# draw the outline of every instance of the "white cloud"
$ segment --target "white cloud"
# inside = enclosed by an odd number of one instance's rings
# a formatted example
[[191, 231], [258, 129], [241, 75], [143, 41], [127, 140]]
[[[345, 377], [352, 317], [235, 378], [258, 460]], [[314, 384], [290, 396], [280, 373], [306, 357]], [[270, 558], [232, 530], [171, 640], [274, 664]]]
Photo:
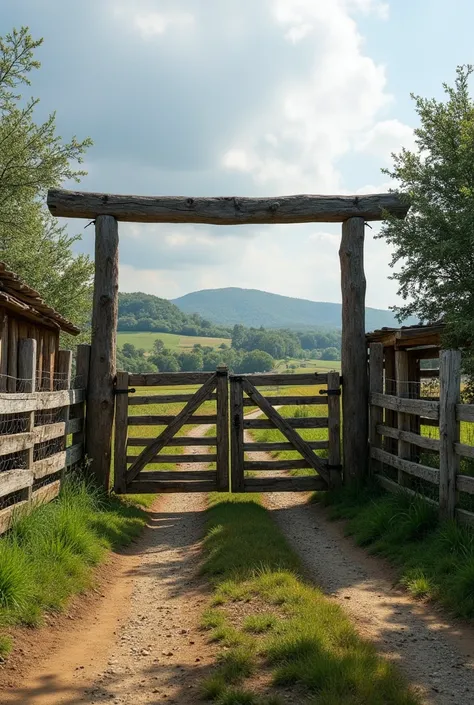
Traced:
[[194, 16], [190, 13], [185, 12], [181, 13], [169, 13], [148, 12], [136, 14], [133, 21], [134, 25], [145, 38], [151, 38], [155, 36], [164, 34], [169, 28], [183, 28], [188, 27], [194, 23]]
[[415, 138], [413, 128], [412, 128], [396, 119], [392, 119], [376, 123], [371, 129], [361, 136], [360, 140], [356, 145], [356, 150], [381, 158], [386, 162], [390, 161], [391, 154], [400, 152], [402, 147], [409, 149], [415, 149]]

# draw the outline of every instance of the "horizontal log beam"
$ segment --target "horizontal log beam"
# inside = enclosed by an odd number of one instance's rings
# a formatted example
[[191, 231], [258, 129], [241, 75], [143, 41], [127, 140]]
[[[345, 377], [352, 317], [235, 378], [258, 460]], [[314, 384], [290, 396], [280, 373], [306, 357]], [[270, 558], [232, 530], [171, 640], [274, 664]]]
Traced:
[[420, 378], [423, 379], [439, 378], [439, 369], [420, 369], [419, 374]]
[[[185, 403], [191, 400], [194, 394], [156, 395], [136, 396], [131, 394], [128, 401], [129, 406], [134, 405], [164, 404], [171, 403]], [[216, 400], [218, 396], [214, 393], [210, 393], [207, 398], [207, 400]]]
[[423, 465], [412, 462], [391, 454], [378, 448], [371, 448], [371, 457], [385, 464], [414, 476], [430, 482], [439, 486], [439, 470]]
[[384, 476], [379, 474], [375, 474], [374, 477], [379, 484], [385, 489], [391, 493], [398, 494], [402, 492], [411, 496], [416, 497], [420, 497], [429, 504], [433, 506], [438, 507], [438, 502], [421, 494], [416, 492], [410, 488], [402, 486], [395, 482]]
[[[171, 423], [176, 417], [171, 415], [143, 416], [132, 416], [128, 417], [128, 426], [150, 426], [165, 426]], [[209, 424], [216, 424], [217, 420], [216, 414], [212, 415], [194, 415], [189, 417], [182, 425], [198, 424], [200, 425]]]
[[[217, 454], [206, 454], [196, 455], [192, 454], [186, 455], [164, 455], [158, 454], [150, 459], [147, 464], [177, 464], [200, 463], [210, 464], [208, 463], [216, 462], [217, 458]], [[127, 463], [132, 463], [137, 459], [138, 455], [127, 455], [126, 460]]]
[[456, 407], [457, 420], [461, 421], [474, 422], [474, 404], [469, 405], [467, 404], [458, 404]]
[[65, 391], [47, 392], [19, 393], [0, 393], [0, 414], [12, 414], [53, 409], [69, 406], [76, 404], [85, 400], [85, 390], [63, 390]]
[[[290, 442], [251, 442], [242, 444], [244, 452], [265, 452], [288, 451], [298, 452]], [[312, 449], [329, 449], [329, 441], [325, 441], [305, 441], [306, 445]]]
[[244, 492], [266, 492], [311, 491], [328, 490], [327, 483], [320, 476], [293, 477], [259, 478], [246, 478], [244, 481]]
[[17, 469], [2, 472], [0, 476], [0, 498], [28, 487], [33, 484], [33, 472], [29, 470]]
[[203, 384], [209, 380], [215, 373], [209, 372], [180, 372], [176, 373], [153, 373], [133, 374], [129, 375], [129, 386], [141, 386], [143, 387], [150, 386], [154, 387], [159, 386], [173, 386], [177, 385], [184, 386], [198, 385]]
[[378, 393], [372, 393], [370, 396], [370, 403], [376, 406], [403, 413], [416, 415], [434, 419], [439, 419], [439, 402], [433, 401], [433, 402], [416, 399], [412, 399], [384, 394]]
[[151, 494], [177, 492], [182, 493], [196, 492], [205, 493], [213, 492], [217, 490], [217, 481], [157, 481], [153, 482], [143, 481], [134, 481], [127, 485], [127, 494]]
[[258, 373], [245, 375], [236, 375], [237, 378], [247, 379], [255, 386], [302, 386], [327, 384], [328, 378], [328, 373], [323, 373], [319, 374], [315, 373], [280, 374], [266, 373], [259, 374]]
[[175, 481], [181, 482], [184, 481], [203, 481], [216, 482], [216, 471], [203, 471], [195, 470], [193, 471], [141, 471], [137, 477], [138, 482]]
[[312, 467], [305, 459], [295, 459], [293, 460], [277, 460], [255, 461], [244, 461], [244, 471], [263, 471], [284, 470], [307, 469]]
[[458, 474], [456, 478], [456, 489], [459, 491], [471, 494], [474, 494], [474, 477], [466, 476]]
[[[215, 446], [217, 443], [217, 437], [178, 437], [180, 436], [172, 438], [169, 442], [165, 444], [165, 447], [182, 447]], [[148, 445], [153, 442], [156, 438], [128, 438], [127, 445], [130, 447], [143, 447]]]
[[[265, 396], [265, 397], [269, 403], [275, 406], [294, 405], [294, 406], [305, 405], [327, 405], [328, 401], [328, 396], [323, 396]], [[255, 403], [249, 398], [244, 398], [243, 403], [244, 407], [255, 407]]]
[[47, 199], [47, 204], [51, 213], [57, 217], [82, 218], [92, 220], [101, 215], [109, 215], [120, 221], [151, 223], [201, 223], [219, 225], [324, 222], [342, 222], [352, 217], [360, 217], [370, 221], [383, 219], [385, 211], [404, 219], [410, 206], [394, 193], [340, 196], [336, 195], [301, 195], [261, 198], [237, 197], [186, 197], [122, 195], [49, 189]]
[[461, 456], [470, 458], [474, 458], [474, 446], [472, 446], [467, 444], [459, 443], [455, 443], [455, 450], [457, 454]]
[[422, 436], [418, 434], [386, 426], [382, 424], [377, 424], [377, 433], [383, 436], [408, 442], [419, 447], [438, 452], [440, 448], [440, 443], [439, 439]]
[[[328, 417], [304, 418], [285, 418], [285, 421], [293, 428], [303, 428], [307, 429], [322, 428], [328, 428]], [[268, 419], [244, 419], [243, 424], [244, 429], [275, 429], [275, 424]]]

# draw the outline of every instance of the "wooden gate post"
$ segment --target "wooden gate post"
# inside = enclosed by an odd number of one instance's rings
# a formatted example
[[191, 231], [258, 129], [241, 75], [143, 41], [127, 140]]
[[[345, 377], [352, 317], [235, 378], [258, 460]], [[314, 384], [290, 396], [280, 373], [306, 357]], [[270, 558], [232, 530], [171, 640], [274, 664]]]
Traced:
[[368, 387], [367, 354], [365, 334], [365, 300], [366, 284], [363, 260], [365, 225], [364, 219], [360, 217], [353, 217], [343, 222], [341, 243], [339, 253], [341, 269], [342, 309], [342, 342], [341, 349], [343, 388], [342, 408], [343, 426], [343, 465], [344, 483], [361, 481], [368, 473]]
[[117, 375], [116, 392], [115, 427], [114, 440], [114, 490], [117, 494], [126, 493], [127, 450], [128, 434], [128, 413], [129, 399], [128, 395], [129, 381], [129, 372], [118, 371]]
[[460, 386], [461, 352], [456, 350], [443, 350], [440, 354], [440, 413], [439, 422], [440, 444], [440, 474], [439, 497], [440, 514], [442, 518], [451, 518], [455, 517], [456, 495], [456, 477], [459, 472], [460, 458], [455, 449], [455, 444], [459, 442], [460, 434], [460, 425], [456, 418], [456, 405], [460, 403]]
[[[22, 391], [28, 393], [36, 391], [36, 362], [37, 344], [35, 339], [23, 339], [19, 341], [18, 352], [18, 370], [19, 378], [23, 380]], [[33, 472], [34, 460], [34, 441], [26, 451], [26, 469]], [[25, 430], [33, 434], [35, 421], [35, 412], [33, 411], [28, 414], [28, 423]], [[28, 486], [28, 500], [32, 499], [32, 486]]]
[[[407, 350], [395, 350], [395, 357], [396, 383], [396, 393], [398, 397], [405, 398], [410, 398], [409, 362]], [[407, 431], [411, 431], [412, 423], [410, 414], [398, 412], [397, 423], [398, 430]], [[411, 460], [412, 454], [411, 444], [403, 440], [398, 440], [398, 456], [403, 459]], [[398, 484], [403, 485], [405, 480], [404, 473], [401, 469], [398, 469]]]
[[244, 440], [243, 419], [243, 386], [241, 377], [231, 377], [230, 382], [230, 402], [231, 424], [231, 488], [233, 493], [244, 492], [244, 455], [243, 444]]
[[216, 388], [217, 396], [216, 408], [217, 418], [216, 429], [217, 442], [216, 454], [217, 452], [216, 471], [217, 487], [218, 491], [229, 492], [229, 449], [228, 406], [229, 402], [228, 395], [228, 370], [227, 366], [223, 365], [217, 368], [217, 384]]
[[[383, 368], [384, 352], [382, 343], [370, 343], [369, 374], [369, 381], [370, 393], [383, 393]], [[383, 408], [370, 404], [369, 425], [369, 438], [370, 448], [382, 448], [382, 438], [377, 429], [377, 425], [383, 423]], [[375, 474], [379, 464], [375, 459], [370, 458], [370, 471], [371, 475]]]
[[118, 313], [118, 226], [114, 217], [106, 215], [97, 216], [95, 223], [95, 266], [90, 371], [87, 400], [86, 429], [86, 448], [92, 472], [101, 486], [108, 490], [109, 486], [114, 408], [114, 384], [116, 368], [116, 333]]

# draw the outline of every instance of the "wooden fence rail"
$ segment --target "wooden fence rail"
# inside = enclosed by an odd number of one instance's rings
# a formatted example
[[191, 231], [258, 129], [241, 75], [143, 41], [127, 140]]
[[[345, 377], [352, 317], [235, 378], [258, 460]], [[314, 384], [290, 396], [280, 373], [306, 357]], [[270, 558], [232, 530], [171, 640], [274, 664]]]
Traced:
[[[395, 394], [383, 392], [384, 382], [383, 347], [381, 343], [371, 343], [370, 348], [370, 443], [371, 473], [386, 490], [414, 492], [414, 481], [420, 483], [416, 490], [439, 507], [440, 517], [456, 519], [474, 526], [474, 503], [468, 510], [461, 494], [474, 495], [474, 469], [461, 469], [461, 458], [474, 459], [474, 446], [461, 442], [460, 433], [461, 422], [474, 422], [474, 405], [460, 404], [461, 384], [461, 356], [459, 351], [441, 350], [439, 375], [440, 385], [439, 401], [416, 398], [405, 398], [401, 384]], [[428, 437], [422, 433], [422, 425], [439, 428], [439, 438]], [[427, 459], [434, 453], [439, 456], [439, 467], [432, 467], [422, 460], [424, 452]], [[387, 468], [396, 472], [396, 479], [387, 475]], [[398, 365], [403, 366], [403, 356], [399, 354]], [[389, 385], [386, 380], [385, 386], [390, 393]]]
[[[18, 372], [26, 392], [0, 393], [0, 535], [9, 528], [15, 514], [38, 504], [50, 501], [58, 495], [66, 469], [84, 462], [84, 408], [86, 396], [86, 389], [71, 389], [72, 351], [59, 351], [57, 358], [57, 370], [63, 389], [59, 391], [36, 391], [39, 384], [35, 375], [37, 352], [35, 339], [22, 339], [18, 345]], [[88, 361], [88, 346], [78, 346], [76, 369], [83, 385], [87, 378], [85, 374]]]

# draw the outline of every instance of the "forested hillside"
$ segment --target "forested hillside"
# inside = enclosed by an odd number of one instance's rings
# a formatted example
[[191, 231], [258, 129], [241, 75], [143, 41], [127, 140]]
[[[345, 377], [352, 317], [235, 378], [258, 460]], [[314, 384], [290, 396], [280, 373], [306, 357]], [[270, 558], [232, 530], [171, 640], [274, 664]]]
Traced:
[[[224, 288], [198, 291], [188, 294], [173, 301], [184, 313], [196, 313], [218, 324], [228, 326], [242, 324], [248, 327], [252, 326], [270, 328], [288, 328], [301, 330], [307, 328], [341, 328], [341, 305], [337, 303], [320, 302], [288, 297], [257, 290], [236, 288]], [[388, 326], [398, 327], [398, 323], [391, 311], [366, 307], [366, 331]], [[407, 319], [406, 324], [417, 323], [416, 319]]]

